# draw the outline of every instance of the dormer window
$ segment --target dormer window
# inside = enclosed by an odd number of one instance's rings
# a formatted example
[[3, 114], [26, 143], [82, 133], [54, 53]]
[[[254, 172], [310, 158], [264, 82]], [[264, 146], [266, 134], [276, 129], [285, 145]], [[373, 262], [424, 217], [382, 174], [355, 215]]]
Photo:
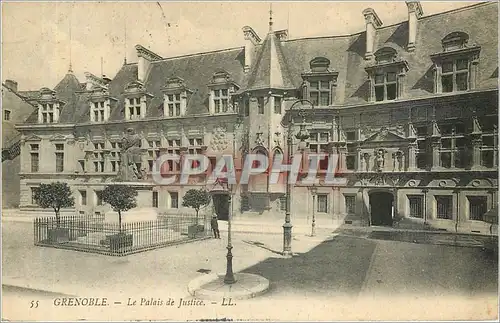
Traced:
[[90, 122], [103, 122], [108, 121], [110, 114], [110, 107], [111, 101], [116, 101], [116, 99], [109, 96], [107, 87], [99, 85], [94, 85], [92, 89], [91, 88], [92, 93], [89, 100], [90, 110]]
[[177, 77], [173, 77], [168, 80], [163, 88], [164, 98], [164, 116], [169, 117], [174, 117], [185, 116], [187, 108], [187, 103], [191, 94], [194, 92], [187, 87], [183, 79]]
[[62, 102], [57, 99], [54, 91], [47, 88], [42, 88], [40, 91], [41, 97], [38, 102], [38, 123], [56, 123], [59, 121], [60, 109]]
[[321, 57], [316, 57], [310, 61], [310, 71], [301, 74], [304, 81], [303, 86], [303, 97], [308, 99], [312, 102], [314, 106], [329, 106], [334, 102], [335, 94], [334, 88], [336, 87], [338, 72], [329, 71], [330, 62], [327, 58]]
[[210, 114], [215, 114], [233, 112], [233, 106], [231, 102], [231, 95], [240, 88], [232, 79], [229, 73], [223, 70], [219, 70], [213, 74], [211, 83], [208, 86], [210, 91], [209, 94], [209, 108]]
[[105, 104], [102, 100], [101, 102], [93, 102], [92, 105], [92, 109], [91, 114], [93, 117], [93, 121], [97, 122], [101, 122], [105, 121]]
[[369, 101], [376, 102], [394, 100], [403, 97], [404, 85], [404, 80], [406, 73], [409, 69], [407, 62], [403, 59], [399, 58], [395, 49], [389, 47], [385, 47], [375, 51], [375, 64], [365, 68], [370, 84], [370, 92]]
[[142, 107], [141, 98], [128, 98], [128, 110], [127, 119], [129, 120], [140, 119], [143, 114]]
[[474, 45], [468, 46], [469, 36], [463, 32], [452, 32], [442, 39], [443, 52], [432, 54], [431, 58], [434, 64], [434, 93], [445, 93], [465, 91], [475, 88], [476, 83], [477, 69], [481, 47]]
[[217, 89], [213, 91], [214, 95], [214, 113], [221, 113], [221, 112], [225, 113], [228, 111], [229, 95], [227, 87], [222, 89]]
[[165, 97], [166, 104], [167, 108], [167, 112], [169, 117], [180, 116], [181, 114], [181, 99], [180, 94], [167, 94]]
[[125, 93], [125, 116], [126, 120], [133, 120], [142, 119], [146, 117], [147, 109], [147, 99], [153, 97], [151, 94], [147, 93], [142, 83], [138, 81], [133, 81], [126, 86]]

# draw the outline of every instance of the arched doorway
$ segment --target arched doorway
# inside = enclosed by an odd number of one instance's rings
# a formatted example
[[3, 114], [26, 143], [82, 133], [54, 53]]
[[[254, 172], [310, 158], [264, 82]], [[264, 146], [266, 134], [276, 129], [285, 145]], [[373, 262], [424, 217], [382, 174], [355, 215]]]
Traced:
[[393, 213], [394, 198], [393, 194], [389, 192], [373, 192], [369, 194], [370, 205], [371, 225], [378, 226], [392, 226], [393, 222], [392, 211]]

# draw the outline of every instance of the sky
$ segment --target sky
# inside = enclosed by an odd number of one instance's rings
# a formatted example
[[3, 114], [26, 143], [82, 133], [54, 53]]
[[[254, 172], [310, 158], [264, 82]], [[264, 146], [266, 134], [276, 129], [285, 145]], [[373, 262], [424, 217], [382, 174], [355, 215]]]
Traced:
[[[102, 72], [112, 78], [123, 64], [125, 54], [129, 63], [137, 61], [134, 46], [139, 44], [164, 57], [244, 46], [242, 27], [249, 25], [264, 39], [268, 29], [270, 2], [74, 2], [2, 2], [2, 81], [9, 79], [17, 81], [19, 90], [37, 90], [43, 87], [53, 88], [67, 73], [71, 58], [72, 68], [81, 83], [85, 81], [84, 73], [88, 71], [100, 76]], [[404, 1], [386, 2], [304, 2], [272, 2], [274, 30], [289, 29], [289, 39], [316, 36], [340, 35], [364, 31], [365, 26], [362, 10], [369, 7], [375, 10], [385, 26], [407, 20], [407, 8]], [[443, 1], [439, 2], [421, 2], [425, 16], [470, 5], [478, 2]]]

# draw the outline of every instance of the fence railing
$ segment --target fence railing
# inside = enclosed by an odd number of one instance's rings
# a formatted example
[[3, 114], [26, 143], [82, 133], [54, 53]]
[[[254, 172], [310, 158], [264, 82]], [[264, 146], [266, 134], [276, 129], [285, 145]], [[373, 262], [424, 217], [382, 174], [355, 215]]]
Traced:
[[197, 220], [195, 216], [163, 216], [154, 221], [125, 222], [120, 225], [115, 222], [107, 222], [89, 217], [75, 216], [63, 216], [58, 221], [55, 217], [45, 218], [35, 218], [34, 223], [34, 244], [38, 246], [45, 246], [111, 255], [121, 256], [179, 243], [203, 239], [209, 236], [210, 230], [207, 219], [201, 215]]

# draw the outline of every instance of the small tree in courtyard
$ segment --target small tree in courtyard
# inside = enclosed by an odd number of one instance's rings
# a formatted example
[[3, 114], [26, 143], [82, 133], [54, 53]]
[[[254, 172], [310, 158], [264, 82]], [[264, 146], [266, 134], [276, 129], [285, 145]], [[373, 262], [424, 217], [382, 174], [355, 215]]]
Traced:
[[41, 184], [35, 192], [35, 198], [39, 206], [43, 208], [53, 208], [56, 217], [57, 227], [61, 226], [60, 225], [60, 209], [63, 208], [74, 207], [74, 198], [72, 195], [71, 189], [67, 183], [57, 182], [48, 184]]
[[102, 191], [101, 195], [103, 202], [110, 204], [113, 210], [118, 213], [119, 227], [120, 233], [122, 229], [122, 212], [127, 211], [137, 206], [136, 202], [136, 198], [138, 194], [137, 190], [135, 188], [125, 185], [109, 185]]
[[202, 189], [189, 189], [185, 194], [183, 198], [182, 207], [188, 207], [193, 208], [196, 212], [196, 224], [198, 224], [198, 219], [199, 211], [202, 207], [207, 206], [210, 202], [210, 194], [206, 190]]

